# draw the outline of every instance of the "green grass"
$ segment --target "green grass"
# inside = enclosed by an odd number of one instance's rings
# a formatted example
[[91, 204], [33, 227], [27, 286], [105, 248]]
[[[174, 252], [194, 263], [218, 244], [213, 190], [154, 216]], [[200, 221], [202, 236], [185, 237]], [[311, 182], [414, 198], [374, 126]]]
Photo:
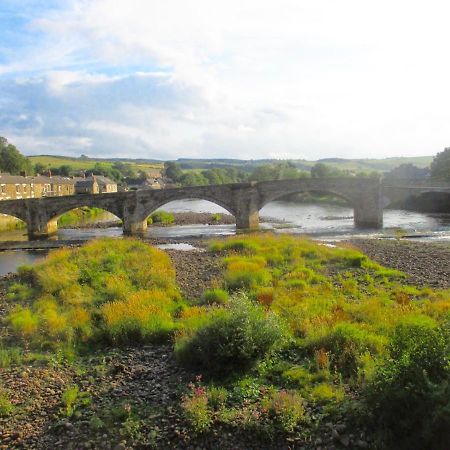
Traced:
[[[181, 300], [172, 263], [166, 254], [139, 241], [106, 239], [91, 242], [78, 249], [65, 249], [54, 252], [41, 263], [19, 269], [19, 279], [10, 285], [6, 300], [15, 307], [2, 324], [16, 343], [0, 345], [0, 367], [33, 364], [29, 350], [52, 354], [47, 363], [57, 365], [68, 360], [76, 361], [81, 352], [104, 351], [105, 346], [140, 345], [146, 342], [170, 342], [180, 363], [190, 370], [195, 381], [180, 389], [178, 406], [191, 435], [206, 434], [226, 428], [237, 435], [246, 435], [266, 446], [269, 440], [297, 439], [308, 442], [326, 429], [326, 424], [345, 420], [356, 437], [365, 432], [374, 448], [442, 449], [449, 426], [450, 344], [450, 292], [406, 285], [405, 274], [379, 265], [352, 247], [331, 248], [293, 236], [263, 233], [233, 237], [210, 243], [210, 249], [220, 260], [220, 273], [199, 299]], [[144, 441], [141, 431], [144, 418], [132, 411], [130, 404], [109, 410], [111, 418], [92, 409], [89, 423], [94, 432], [118, 422], [121, 434], [138, 446]], [[69, 384], [61, 399], [61, 415], [75, 416], [77, 408], [90, 408], [89, 401], [74, 385]], [[3, 395], [5, 414], [12, 414], [9, 399]]]
[[[115, 161], [111, 161], [100, 159], [90, 158], [86, 160], [85, 159], [66, 157], [60, 156], [40, 155], [38, 156], [30, 156], [29, 158], [33, 164], [39, 163], [51, 169], [53, 167], [57, 168], [63, 165], [69, 165], [76, 170], [86, 170], [93, 169], [96, 163], [101, 163], [108, 167], [112, 167]], [[162, 169], [164, 164], [126, 162], [129, 164], [137, 171], [142, 170], [144, 171], [152, 169]]]
[[16, 305], [8, 317], [8, 322], [16, 334], [28, 339], [35, 348], [69, 346], [76, 348], [101, 342], [118, 344], [137, 341], [164, 340], [174, 329], [174, 315], [180, 304], [180, 296], [175, 281], [175, 273], [166, 254], [139, 241], [127, 240], [102, 239], [90, 243], [79, 249], [55, 251], [43, 261], [33, 266], [22, 267], [19, 271], [19, 282], [12, 285], [8, 294], [8, 300]]

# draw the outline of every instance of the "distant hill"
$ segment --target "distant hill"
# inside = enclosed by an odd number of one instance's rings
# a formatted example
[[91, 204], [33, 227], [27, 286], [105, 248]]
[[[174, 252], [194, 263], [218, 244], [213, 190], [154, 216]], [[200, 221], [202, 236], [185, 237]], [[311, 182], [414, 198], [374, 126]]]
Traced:
[[[423, 156], [419, 157], [396, 157], [380, 159], [358, 159], [326, 158], [315, 161], [309, 161], [301, 159], [295, 160], [289, 160], [299, 168], [305, 170], [309, 170], [314, 165], [319, 162], [341, 169], [369, 172], [371, 171], [386, 172], [402, 164], [413, 164], [420, 168], [428, 167], [433, 160], [433, 156]], [[123, 158], [88, 158], [84, 157], [76, 158], [63, 156], [49, 155], [29, 156], [33, 163], [40, 163], [50, 168], [54, 167], [58, 167], [64, 164], [71, 165], [74, 169], [89, 170], [98, 162], [110, 165], [118, 161], [134, 165], [136, 170], [147, 170], [163, 167], [164, 161], [141, 158], [137, 159]], [[174, 161], [180, 164], [183, 169], [204, 169], [234, 167], [246, 171], [250, 171], [255, 167], [260, 165], [279, 162], [281, 160], [271, 159], [247, 160], [223, 158], [211, 159], [205, 159], [180, 158]]]

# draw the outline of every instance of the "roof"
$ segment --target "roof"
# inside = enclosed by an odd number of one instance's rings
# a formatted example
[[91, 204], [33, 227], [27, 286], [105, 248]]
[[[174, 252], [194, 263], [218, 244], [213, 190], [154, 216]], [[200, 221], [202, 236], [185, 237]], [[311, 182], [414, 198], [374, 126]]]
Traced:
[[83, 182], [89, 182], [91, 185], [94, 177], [98, 184], [117, 184], [116, 182], [106, 177], [98, 175], [94, 175], [92, 178], [92, 176], [86, 177], [73, 177], [72, 179], [78, 186], [78, 183]]
[[18, 175], [12, 175], [8, 173], [0, 173], [0, 183], [9, 184], [73, 184], [73, 181], [69, 178], [57, 176], [52, 177], [40, 176], [30, 176], [26, 177]]

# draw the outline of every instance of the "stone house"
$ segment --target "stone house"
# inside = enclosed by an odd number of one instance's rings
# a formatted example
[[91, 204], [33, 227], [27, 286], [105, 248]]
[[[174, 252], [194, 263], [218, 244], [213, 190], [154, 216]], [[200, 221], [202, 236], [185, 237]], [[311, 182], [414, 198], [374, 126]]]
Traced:
[[11, 175], [8, 173], [0, 173], [0, 200], [35, 198], [54, 196], [73, 195], [75, 192], [74, 182], [69, 178], [55, 176], [57, 177], [34, 176], [28, 177], [24, 175]]
[[72, 179], [75, 185], [75, 194], [89, 194], [108, 193], [112, 193], [117, 192], [117, 185], [118, 184], [106, 177], [94, 175], [87, 177], [77, 177]]

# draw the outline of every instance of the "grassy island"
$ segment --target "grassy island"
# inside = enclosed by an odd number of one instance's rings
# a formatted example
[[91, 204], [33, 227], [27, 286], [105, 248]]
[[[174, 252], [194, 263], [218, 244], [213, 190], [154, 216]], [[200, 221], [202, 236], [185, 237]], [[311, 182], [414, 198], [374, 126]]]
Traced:
[[[53, 252], [41, 263], [20, 268], [17, 278], [5, 282], [6, 293], [0, 304], [0, 431], [0, 446], [36, 445], [41, 448], [249, 448], [287, 449], [296, 448], [448, 449], [450, 422], [450, 291], [414, 287], [405, 283], [405, 274], [379, 265], [352, 247], [333, 248], [304, 239], [263, 233], [229, 238], [210, 243], [207, 253], [220, 259], [220, 273], [198, 299], [184, 299], [169, 255], [140, 241], [129, 239], [100, 239], [77, 249], [64, 249]], [[26, 438], [13, 430], [32, 420], [39, 424], [41, 432]], [[42, 381], [44, 391], [28, 387], [35, 377]], [[46, 413], [36, 419], [36, 408]], [[17, 386], [30, 393], [26, 398]]]

